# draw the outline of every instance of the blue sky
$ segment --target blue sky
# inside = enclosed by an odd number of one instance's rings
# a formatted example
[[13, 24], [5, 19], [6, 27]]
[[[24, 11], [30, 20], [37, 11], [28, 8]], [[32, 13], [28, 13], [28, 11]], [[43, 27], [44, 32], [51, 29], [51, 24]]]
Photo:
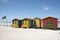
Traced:
[[11, 20], [15, 18], [33, 18], [37, 17], [42, 19], [48, 16], [50, 16], [54, 17], [59, 18], [60, 21], [60, 0], [0, 0], [0, 21], [2, 17], [5, 16], [7, 17], [7, 19]]

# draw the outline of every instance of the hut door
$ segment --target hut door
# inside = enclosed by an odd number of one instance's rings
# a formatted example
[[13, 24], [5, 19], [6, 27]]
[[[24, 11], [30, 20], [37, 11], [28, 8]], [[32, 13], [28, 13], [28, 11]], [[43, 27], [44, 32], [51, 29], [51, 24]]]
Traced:
[[37, 28], [35, 19], [34, 22], [34, 26], [32, 27]]

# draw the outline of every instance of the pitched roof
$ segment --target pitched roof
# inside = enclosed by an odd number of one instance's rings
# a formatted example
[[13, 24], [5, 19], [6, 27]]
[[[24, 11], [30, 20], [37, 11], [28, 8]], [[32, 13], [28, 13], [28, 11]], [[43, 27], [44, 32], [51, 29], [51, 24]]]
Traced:
[[21, 20], [19, 19], [13, 19], [13, 21], [16, 20]]
[[43, 19], [44, 20], [50, 18], [58, 20], [57, 19], [57, 18], [49, 16]]

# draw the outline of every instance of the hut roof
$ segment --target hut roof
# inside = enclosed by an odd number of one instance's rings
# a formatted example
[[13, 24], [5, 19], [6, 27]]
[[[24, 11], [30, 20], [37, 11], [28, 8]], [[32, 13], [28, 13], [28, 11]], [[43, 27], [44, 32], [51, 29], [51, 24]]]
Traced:
[[58, 20], [57, 19], [57, 18], [49, 16], [43, 19], [44, 20], [50, 18]]
[[21, 19], [13, 19], [13, 21], [16, 20], [20, 21], [19, 20]]

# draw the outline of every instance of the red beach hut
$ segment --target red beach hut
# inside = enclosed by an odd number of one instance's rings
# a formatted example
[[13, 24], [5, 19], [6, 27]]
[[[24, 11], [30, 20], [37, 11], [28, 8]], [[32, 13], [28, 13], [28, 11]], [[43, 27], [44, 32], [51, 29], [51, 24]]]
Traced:
[[58, 19], [53, 17], [47, 17], [43, 19], [43, 28], [52, 29], [57, 29], [58, 27]]

